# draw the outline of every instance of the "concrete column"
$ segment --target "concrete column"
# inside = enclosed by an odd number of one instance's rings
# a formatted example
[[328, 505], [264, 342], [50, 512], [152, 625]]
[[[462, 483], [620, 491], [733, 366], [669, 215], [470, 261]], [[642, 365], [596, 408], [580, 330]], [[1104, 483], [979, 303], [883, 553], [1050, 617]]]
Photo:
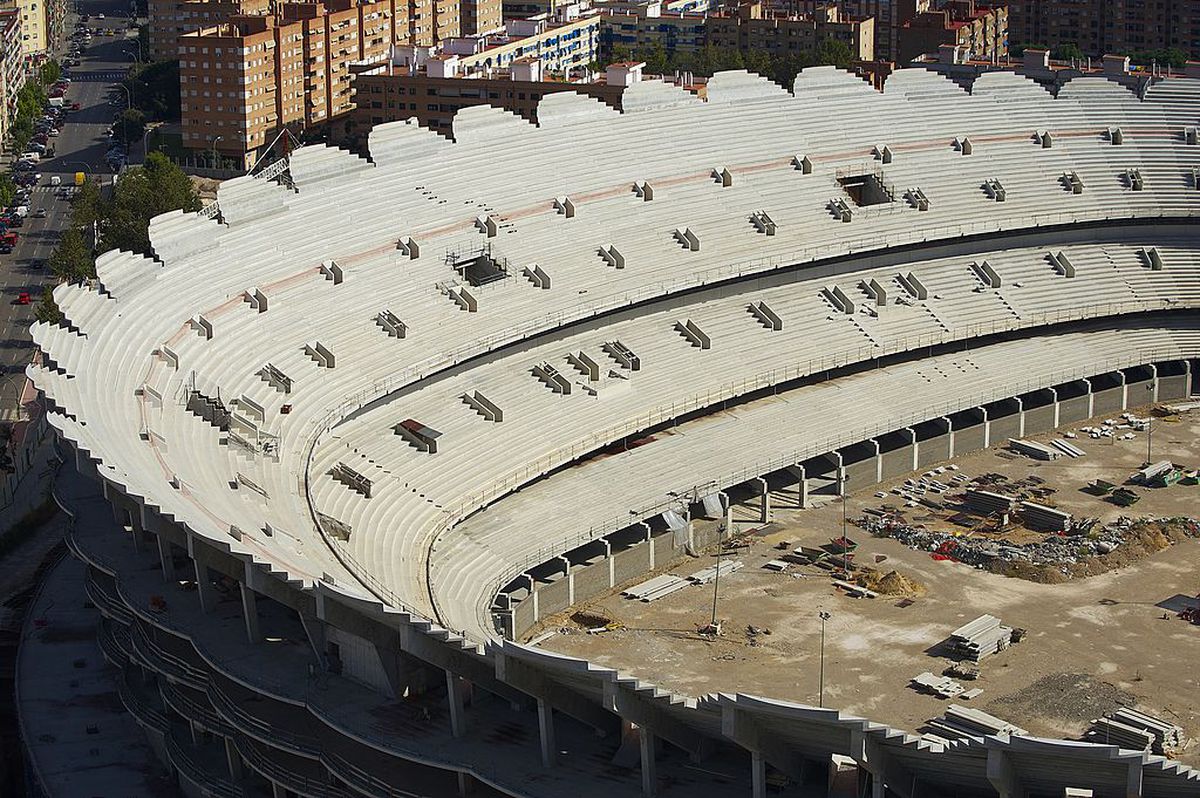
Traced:
[[287, 798], [287, 790], [280, 784], [273, 782], [271, 783], [272, 791], [272, 798]]
[[[644, 535], [643, 539], [648, 548], [649, 568], [652, 571], [656, 568], [654, 547], [652, 540], [652, 531], [649, 523], [643, 521], [638, 523], [642, 527]], [[688, 523], [689, 527], [688, 542], [691, 543], [691, 525], [689, 519]]]
[[718, 495], [723, 511], [723, 524], [727, 535], [731, 534], [733, 530], [733, 518], [732, 503], [728, 494], [721, 490]]
[[912, 450], [911, 471], [916, 471], [918, 467], [918, 444], [916, 430], [910, 427], [903, 430], [909, 433], [910, 439], [910, 443]]
[[557, 757], [557, 751], [554, 726], [553, 709], [543, 698], [537, 698], [537, 706], [541, 754], [543, 766], [548, 768], [555, 765]]
[[843, 495], [845, 491], [845, 477], [844, 458], [840, 451], [835, 451], [830, 454], [836, 458], [836, 491], [839, 496]]
[[656, 739], [654, 734], [647, 728], [642, 725], [639, 729], [639, 739], [642, 785], [642, 792], [647, 798], [651, 798], [657, 794], [656, 751]]
[[979, 409], [982, 415], [984, 430], [984, 437], [983, 448], [990, 448], [991, 442], [991, 422], [987, 408], [982, 405]]
[[1127, 779], [1126, 798], [1142, 798], [1143, 792], [1143, 763], [1141, 759], [1130, 761]]
[[1151, 395], [1151, 401], [1157, 404], [1159, 393], [1159, 382], [1157, 366], [1154, 363], [1148, 364], [1152, 374], [1151, 383], [1152, 388]]
[[567, 581], [568, 589], [568, 605], [574, 605], [575, 601], [574, 592], [574, 575], [571, 570], [571, 561], [565, 556], [560, 556], [558, 559], [563, 563], [564, 577]]
[[1018, 407], [1018, 438], [1023, 438], [1025, 434], [1025, 412], [1023, 399], [1020, 397], [1015, 397]]
[[476, 779], [470, 774], [462, 772], [457, 772], [458, 790], [458, 794], [464, 798], [469, 795], [475, 793]]
[[243, 612], [248, 640], [252, 644], [261, 642], [262, 638], [257, 607], [257, 595], [246, 583], [239, 583]]
[[1022, 798], [1018, 781], [1010, 760], [1006, 753], [998, 748], [990, 748], [987, 753], [986, 768], [986, 776], [996, 791], [999, 798]]
[[1092, 418], [1094, 415], [1094, 389], [1091, 379], [1085, 378], [1081, 381], [1086, 385], [1087, 391], [1087, 397], [1088, 401], [1087, 406], [1087, 414], [1088, 418]]
[[218, 598], [215, 590], [208, 578], [207, 567], [193, 559], [196, 574], [197, 590], [203, 612], [210, 612], [215, 608]]
[[876, 439], [871, 439], [867, 442], [874, 446], [875, 472], [875, 482], [879, 483], [883, 481], [883, 467], [880, 442]]
[[466, 686], [463, 679], [450, 671], [446, 671], [447, 695], [452, 732], [455, 738], [462, 738], [467, 733], [467, 720], [465, 712], [465, 690]]
[[761, 493], [761, 523], [765, 524], [770, 522], [770, 501], [769, 486], [765, 477], [758, 477], [757, 480]]
[[608, 586], [610, 589], [615, 587], [615, 561], [612, 554], [612, 549], [611, 542], [602, 538], [600, 542], [603, 546], [605, 550], [605, 558], [607, 563], [608, 573]]
[[941, 419], [946, 425], [947, 430], [949, 459], [953, 459], [956, 455], [955, 442], [955, 432], [952, 421], [950, 417], [941, 417]]
[[161, 567], [164, 579], [170, 583], [176, 583], [177, 579], [171, 549], [171, 544], [161, 536], [156, 536], [158, 552], [160, 557]]
[[1121, 392], [1122, 397], [1121, 404], [1121, 409], [1124, 410], [1128, 408], [1128, 381], [1127, 376], [1124, 371], [1118, 370], [1116, 373], [1120, 376]]
[[1185, 385], [1186, 387], [1185, 396], [1190, 397], [1193, 393], [1193, 377], [1190, 360], [1184, 358], [1183, 362], [1185, 373]]
[[684, 513], [684, 518], [686, 522], [686, 541], [687, 547], [691, 550], [695, 551], [695, 546], [694, 527], [691, 515], [691, 510], [690, 505], [686, 504], [683, 509]]
[[794, 467], [799, 471], [798, 492], [798, 507], [801, 509], [806, 509], [808, 500], [808, 481], [805, 466], [798, 465]]
[[195, 721], [189, 719], [188, 722], [190, 735], [193, 746], [200, 746], [202, 739], [202, 732], [199, 730]]
[[1060, 426], [1060, 409], [1059, 394], [1056, 388], [1051, 387], [1047, 389], [1052, 393], [1053, 411], [1053, 428], [1056, 429]]
[[240, 755], [237, 751], [232, 739], [228, 737], [224, 739], [224, 744], [228, 767], [231, 778], [235, 781], [239, 781], [244, 778], [243, 765]]
[[752, 794], [753, 798], [766, 798], [767, 793], [766, 784], [766, 763], [761, 753], [757, 751], [751, 751], [751, 762]]
[[540, 620], [539, 594], [536, 588], [536, 580], [531, 574], [527, 573], [521, 575], [528, 580], [530, 595], [528, 600], [532, 601], [534, 621]]

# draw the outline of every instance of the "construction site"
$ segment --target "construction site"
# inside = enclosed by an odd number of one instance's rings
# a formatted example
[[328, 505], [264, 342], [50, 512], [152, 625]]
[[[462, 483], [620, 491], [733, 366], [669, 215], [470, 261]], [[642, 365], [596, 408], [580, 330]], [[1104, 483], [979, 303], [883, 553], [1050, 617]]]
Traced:
[[1200, 678], [1192, 664], [1200, 653], [1200, 491], [1195, 470], [1200, 464], [1200, 406], [1141, 407], [1120, 416], [1093, 419], [1019, 441], [1011, 440], [874, 486], [848, 487], [848, 495], [812, 498], [802, 510], [794, 493], [770, 496], [771, 516], [765, 524], [755, 501], [734, 508], [732, 529], [721, 531], [722, 544], [632, 581], [597, 600], [543, 621], [528, 637], [541, 648], [589, 660], [686, 695], [739, 691], [815, 706], [826, 706], [939, 739], [997, 731], [1106, 743], [1167, 754], [1187, 764], [1200, 765], [1200, 706]]

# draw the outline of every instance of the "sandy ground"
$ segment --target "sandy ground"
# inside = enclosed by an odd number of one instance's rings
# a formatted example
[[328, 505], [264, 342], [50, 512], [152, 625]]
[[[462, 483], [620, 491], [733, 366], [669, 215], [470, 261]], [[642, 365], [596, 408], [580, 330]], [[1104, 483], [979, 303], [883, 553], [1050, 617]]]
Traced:
[[[1187, 541], [1125, 568], [1063, 584], [1045, 585], [995, 575], [958, 563], [936, 561], [893, 540], [875, 539], [852, 527], [860, 563], [886, 557], [879, 567], [893, 569], [926, 585], [927, 593], [906, 607], [894, 598], [853, 599], [833, 588], [826, 573], [810, 567], [795, 567], [783, 574], [764, 570], [761, 564], [780, 555], [774, 544], [818, 546], [841, 533], [841, 504], [834, 498], [819, 508], [796, 511], [793, 499], [778, 498], [773, 519], [781, 528], [736, 555], [746, 566], [721, 581], [719, 611], [725, 635], [713, 641], [698, 636], [694, 630], [710, 618], [712, 587], [689, 587], [648, 605], [612, 594], [588, 605], [625, 625], [625, 629], [589, 636], [570, 623], [557, 621], [566, 631], [543, 642], [542, 647], [592, 660], [688, 695], [735, 690], [815, 705], [820, 702], [821, 610], [833, 616], [825, 624], [824, 704], [908, 730], [919, 730], [927, 719], [939, 716], [948, 702], [912, 690], [908, 680], [926, 670], [939, 675], [951, 661], [942, 657], [940, 645], [952, 630], [986, 612], [1029, 631], [1025, 641], [983, 661], [981, 679], [964, 684], [985, 691], [970, 703], [1042, 736], [1078, 738], [1093, 718], [1119, 704], [1131, 704], [1180, 724], [1189, 736], [1200, 736], [1200, 630], [1158, 605], [1200, 592], [1200, 540]], [[1146, 440], [1140, 433], [1135, 440], [1113, 443], [1082, 438], [1074, 442], [1089, 453], [1085, 458], [1044, 463], [1006, 457], [994, 449], [956, 459], [964, 474], [1001, 473], [1016, 479], [1035, 472], [1058, 490], [1052, 501], [1077, 515], [1111, 520], [1121, 515], [1200, 515], [1200, 487], [1179, 485], [1144, 491], [1141, 503], [1124, 510], [1079, 490], [1095, 477], [1120, 483], [1145, 460]], [[1200, 413], [1193, 412], [1178, 422], [1157, 422], [1153, 457], [1192, 467], [1200, 465]], [[849, 516], [880, 502], [874, 486], [850, 497]], [[705, 555], [670, 570], [685, 576], [714, 561]], [[1192, 744], [1177, 755], [1182, 761], [1200, 766], [1200, 745]], [[770, 634], [748, 635], [748, 625], [770, 630]]]

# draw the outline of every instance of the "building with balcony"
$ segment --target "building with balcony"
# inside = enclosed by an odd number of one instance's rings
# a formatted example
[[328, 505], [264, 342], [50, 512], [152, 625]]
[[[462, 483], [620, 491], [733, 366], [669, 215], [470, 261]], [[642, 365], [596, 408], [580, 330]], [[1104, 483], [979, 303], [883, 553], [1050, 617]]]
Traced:
[[18, 94], [25, 81], [26, 68], [21, 31], [20, 12], [14, 9], [0, 10], [0, 110], [0, 141], [7, 138], [9, 125], [16, 115]]
[[44, 53], [49, 49], [50, 42], [62, 36], [62, 28], [65, 12], [65, 0], [4, 0], [0, 5], [0, 9], [16, 10], [20, 16], [21, 29], [22, 53], [27, 57]]
[[941, 45], [957, 46], [969, 59], [999, 62], [1007, 58], [1009, 30], [1007, 5], [986, 5], [970, 0], [950, 0], [935, 8], [931, 7], [907, 17], [897, 31], [896, 60], [903, 64], [922, 54], [937, 52]]
[[173, 60], [177, 57], [178, 37], [185, 33], [222, 24], [234, 16], [257, 15], [266, 15], [273, 4], [268, 0], [148, 0], [148, 13], [149, 58], [153, 61]]
[[1049, 47], [1071, 44], [1078, 46], [1085, 56], [1096, 58], [1106, 54], [1131, 54], [1179, 47], [1189, 58], [1200, 58], [1200, 4], [1193, 0], [1158, 0], [1154, 2], [1114, 2], [1110, 0], [1011, 0], [1011, 37], [1014, 44]]

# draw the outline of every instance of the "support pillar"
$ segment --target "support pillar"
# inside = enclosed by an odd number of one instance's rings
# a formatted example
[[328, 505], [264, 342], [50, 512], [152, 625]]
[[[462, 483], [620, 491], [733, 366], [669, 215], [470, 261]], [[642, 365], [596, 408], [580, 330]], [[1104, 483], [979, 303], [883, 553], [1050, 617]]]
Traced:
[[751, 770], [752, 792], [753, 798], [766, 798], [767, 793], [766, 772], [766, 763], [761, 753], [757, 751], [751, 751]]
[[1147, 365], [1151, 371], [1151, 403], [1158, 403], [1159, 391], [1159, 383], [1158, 370], [1156, 365], [1152, 363]]
[[763, 477], [758, 477], [757, 480], [761, 493], [761, 523], [765, 524], [770, 522], [770, 497], [768, 481]]
[[455, 738], [461, 738], [465, 736], [467, 729], [467, 721], [465, 709], [465, 699], [466, 685], [463, 679], [451, 671], [446, 671], [447, 696], [452, 733]]
[[951, 418], [947, 416], [940, 419], [946, 424], [948, 441], [948, 459], [952, 459], [956, 456], [955, 439], [955, 432]]
[[216, 592], [208, 577], [208, 570], [206, 566], [193, 559], [195, 570], [197, 586], [197, 590], [203, 612], [207, 613], [212, 611], [216, 606], [218, 599]]
[[1060, 424], [1060, 406], [1059, 393], [1057, 389], [1053, 387], [1048, 388], [1048, 389], [1052, 395], [1053, 409], [1053, 429], [1057, 430]]
[[910, 427], [904, 429], [910, 435], [910, 445], [912, 449], [911, 467], [910, 471], [917, 471], [919, 462], [918, 455], [918, 446], [917, 434], [914, 428]]
[[529, 573], [525, 573], [521, 575], [527, 580], [530, 593], [528, 600], [532, 601], [533, 611], [533, 618], [535, 622], [540, 620], [539, 593], [536, 589], [536, 579]]
[[983, 448], [986, 449], [990, 448], [991, 444], [991, 421], [988, 410], [985, 406], [981, 406], [979, 409], [982, 415], [984, 430], [984, 437]]
[[248, 585], [243, 582], [239, 585], [246, 630], [248, 641], [252, 644], [259, 643], [262, 639], [259, 618], [257, 610], [257, 595]]
[[[656, 567], [656, 561], [653, 543], [651, 525], [647, 522], [643, 521], [638, 523], [642, 527], [644, 535], [643, 538], [648, 550], [649, 566], [649, 570], [653, 571]], [[688, 524], [688, 543], [691, 544], [691, 524], [689, 519]]]
[[1143, 763], [1141, 759], [1130, 761], [1127, 779], [1126, 798], [1142, 798], [1143, 794]]
[[1121, 409], [1125, 411], [1128, 407], [1128, 379], [1126, 374], [1124, 371], [1118, 370], [1116, 373], [1120, 376], [1121, 392]]
[[1085, 385], [1087, 389], [1087, 416], [1090, 420], [1094, 415], [1094, 403], [1095, 397], [1093, 385], [1091, 379], [1085, 378], [1082, 381]]
[[275, 782], [271, 782], [272, 790], [272, 798], [287, 798], [287, 789], [281, 785]]
[[610, 541], [602, 538], [599, 542], [604, 546], [605, 554], [605, 559], [607, 564], [608, 576], [608, 587], [611, 589], [615, 587], [615, 561], [612, 552], [612, 546]]
[[798, 494], [798, 498], [797, 502], [799, 509], [807, 509], [808, 499], [808, 480], [805, 466], [799, 465], [794, 467], [799, 471], [799, 478], [797, 490]]
[[457, 772], [458, 794], [461, 798], [465, 798], [475, 792], [476, 783], [476, 779], [470, 774], [462, 772]]
[[1007, 754], [999, 748], [990, 748], [987, 755], [986, 768], [986, 774], [989, 781], [997, 792], [998, 798], [1023, 798], [1023, 792], [1020, 788], [1015, 771]]
[[657, 743], [655, 735], [648, 729], [644, 727], [639, 727], [639, 740], [641, 769], [642, 793], [647, 798], [653, 798], [657, 793], [656, 751]]
[[224, 746], [227, 759], [227, 763], [231, 779], [236, 782], [242, 780], [244, 776], [242, 761], [240, 755], [237, 751], [232, 738], [225, 737], [224, 740]]
[[537, 706], [542, 764], [547, 768], [553, 767], [557, 759], [557, 751], [554, 726], [553, 709], [545, 699], [537, 698]]
[[1185, 397], [1189, 398], [1194, 394], [1193, 383], [1193, 377], [1191, 365], [1191, 360], [1185, 359], [1183, 360], [1185, 379]]
[[[568, 589], [568, 605], [571, 606], [575, 604], [574, 573], [571, 570], [571, 561], [565, 556], [561, 556], [558, 558], [563, 564], [564, 577], [567, 581]], [[651, 549], [653, 552], [653, 545]]]
[[1025, 434], [1025, 411], [1023, 399], [1019, 396], [1014, 398], [1018, 406], [1018, 438], [1024, 438]]
[[869, 443], [871, 443], [874, 447], [875, 471], [875, 482], [879, 483], [883, 481], [883, 466], [880, 443], [878, 439], [870, 439]]
[[845, 492], [845, 475], [844, 458], [841, 452], [836, 450], [830, 453], [836, 460], [835, 478], [836, 490], [837, 495], [842, 496]]
[[177, 583], [177, 578], [171, 548], [171, 544], [159, 534], [156, 538], [163, 576], [166, 581], [170, 583]]
[[732, 503], [728, 494], [723, 491], [719, 491], [718, 497], [722, 507], [723, 517], [722, 521], [726, 535], [733, 533], [733, 516]]

